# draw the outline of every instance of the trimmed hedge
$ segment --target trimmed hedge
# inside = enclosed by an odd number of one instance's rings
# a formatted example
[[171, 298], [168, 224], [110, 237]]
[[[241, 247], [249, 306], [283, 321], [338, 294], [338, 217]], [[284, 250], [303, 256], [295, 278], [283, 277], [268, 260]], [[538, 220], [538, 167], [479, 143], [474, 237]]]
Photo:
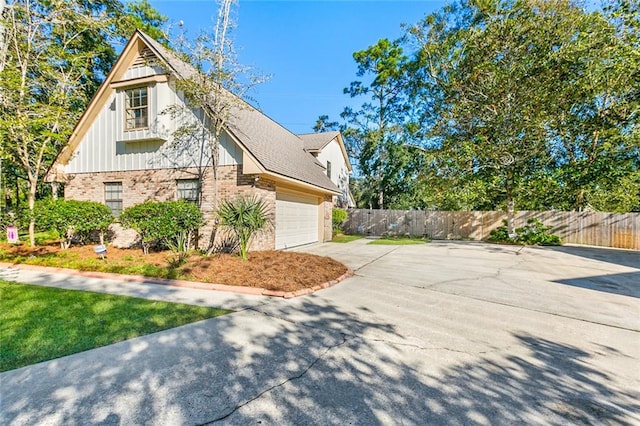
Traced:
[[82, 244], [90, 243], [92, 235], [99, 233], [102, 237], [114, 219], [108, 207], [100, 203], [88, 201], [66, 200], [62, 199], [54, 200], [49, 199], [36, 202], [34, 213], [36, 228], [41, 231], [56, 231], [60, 238], [61, 247], [65, 249], [69, 248], [74, 240]]
[[125, 209], [120, 216], [120, 221], [124, 226], [135, 230], [140, 234], [143, 251], [147, 255], [151, 247], [156, 247], [160, 248], [167, 247], [174, 251], [185, 252], [190, 249], [192, 240], [203, 221], [201, 212], [197, 205], [184, 200], [159, 202], [155, 201], [148, 201]]

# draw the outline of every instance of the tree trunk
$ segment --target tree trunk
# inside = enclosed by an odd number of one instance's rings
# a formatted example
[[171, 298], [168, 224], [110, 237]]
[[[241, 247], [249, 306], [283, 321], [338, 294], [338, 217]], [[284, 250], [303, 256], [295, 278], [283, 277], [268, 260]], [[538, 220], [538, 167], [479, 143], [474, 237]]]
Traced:
[[508, 234], [511, 239], [515, 232], [515, 202], [513, 198], [513, 190], [512, 179], [509, 173], [507, 178], [506, 189], [506, 195], [507, 217], [507, 222]]
[[507, 201], [507, 217], [508, 229], [508, 233], [510, 237], [515, 234], [515, 204], [513, 198], [510, 196], [508, 196]]
[[58, 199], [58, 190], [59, 186], [58, 182], [54, 182], [56, 181], [52, 182], [51, 181], [52, 196], [54, 201]]
[[30, 214], [29, 229], [28, 227], [30, 246], [35, 248], [35, 220], [34, 215], [35, 203], [35, 199], [37, 187], [37, 178], [35, 181], [30, 178], [29, 181], [28, 204]]

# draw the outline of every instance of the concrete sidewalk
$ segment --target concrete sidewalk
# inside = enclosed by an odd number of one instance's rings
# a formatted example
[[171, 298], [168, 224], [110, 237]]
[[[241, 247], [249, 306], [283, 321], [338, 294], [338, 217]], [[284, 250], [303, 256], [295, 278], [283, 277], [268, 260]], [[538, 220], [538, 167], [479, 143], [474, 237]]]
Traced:
[[46, 268], [30, 269], [8, 268], [0, 268], [0, 278], [7, 280], [30, 284], [74, 290], [80, 290], [136, 297], [164, 301], [204, 306], [218, 307], [233, 310], [243, 310], [269, 302], [272, 298], [261, 296], [171, 286], [141, 282], [130, 282], [114, 279], [96, 278], [70, 273], [55, 273], [47, 272]]
[[637, 252], [574, 248], [520, 248], [471, 243], [438, 242], [416, 246], [368, 246], [364, 240], [347, 244], [320, 244], [303, 250], [335, 257], [358, 271], [355, 276], [334, 287], [297, 299], [215, 299], [170, 292], [166, 296], [242, 307], [243, 311], [0, 374], [2, 401], [0, 424], [57, 424], [64, 425], [111, 424], [400, 424], [640, 424], [640, 337], [638, 319], [640, 308], [640, 264]]

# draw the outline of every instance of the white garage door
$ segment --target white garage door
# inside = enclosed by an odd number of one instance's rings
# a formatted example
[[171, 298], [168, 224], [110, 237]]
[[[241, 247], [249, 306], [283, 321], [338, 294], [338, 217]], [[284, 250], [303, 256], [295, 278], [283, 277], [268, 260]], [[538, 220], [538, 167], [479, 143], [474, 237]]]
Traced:
[[318, 241], [319, 216], [319, 209], [317, 197], [310, 196], [278, 190], [276, 194], [276, 216], [275, 245], [276, 249], [291, 247], [316, 242]]

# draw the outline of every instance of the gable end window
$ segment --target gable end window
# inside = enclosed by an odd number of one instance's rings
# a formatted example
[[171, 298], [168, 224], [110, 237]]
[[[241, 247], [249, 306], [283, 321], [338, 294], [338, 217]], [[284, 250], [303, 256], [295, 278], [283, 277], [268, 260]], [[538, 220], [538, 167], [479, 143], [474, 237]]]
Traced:
[[149, 110], [148, 95], [148, 87], [139, 87], [125, 90], [125, 126], [126, 130], [131, 130], [144, 128], [148, 127], [148, 115]]
[[184, 200], [198, 204], [199, 188], [199, 183], [198, 179], [183, 179], [177, 181], [177, 200]]
[[112, 215], [116, 218], [118, 218], [122, 212], [122, 182], [110, 182], [104, 184], [104, 197], [106, 206], [111, 210]]
[[329, 161], [327, 161], [326, 169], [326, 173], [329, 179], [333, 178], [332, 177], [331, 162]]

